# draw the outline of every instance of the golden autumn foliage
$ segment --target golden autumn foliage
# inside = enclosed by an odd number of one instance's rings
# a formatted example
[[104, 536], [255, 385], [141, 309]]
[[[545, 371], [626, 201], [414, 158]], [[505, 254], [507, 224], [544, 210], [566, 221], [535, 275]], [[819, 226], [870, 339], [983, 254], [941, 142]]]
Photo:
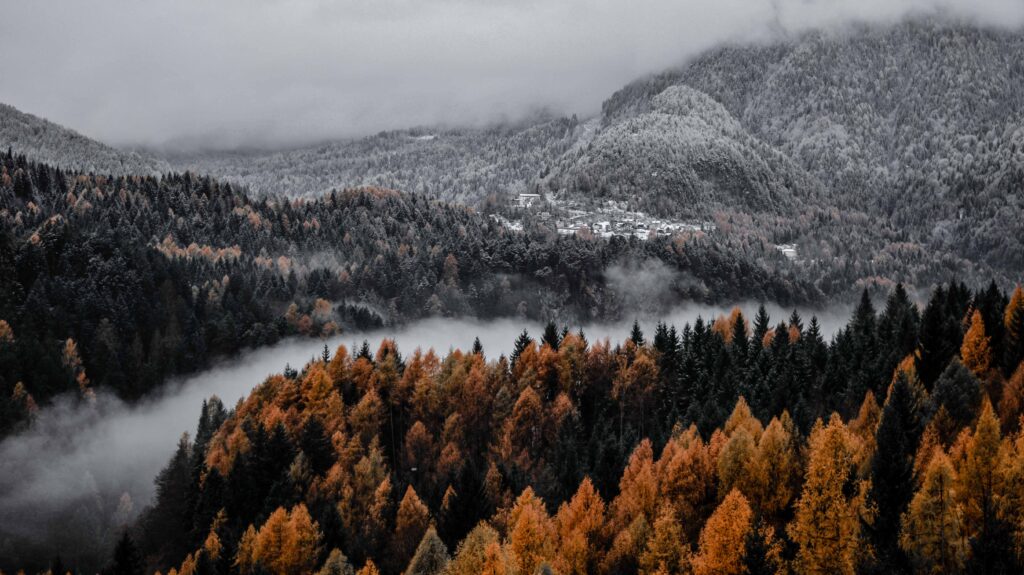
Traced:
[[747, 500], [739, 491], [734, 489], [726, 497], [707, 521], [701, 534], [697, 553], [693, 556], [692, 565], [694, 575], [740, 575], [743, 571], [742, 561], [746, 539], [751, 529], [753, 514]]
[[242, 537], [236, 556], [236, 565], [244, 571], [253, 569], [255, 565], [260, 565], [274, 575], [296, 575], [312, 572], [316, 566], [314, 562], [319, 552], [321, 537], [318, 524], [311, 519], [305, 505], [299, 504], [288, 511], [279, 507], [257, 531], [251, 526]]
[[519, 573], [533, 573], [542, 563], [550, 561], [554, 557], [555, 545], [555, 529], [541, 499], [537, 497], [532, 489], [527, 487], [517, 499], [510, 515], [508, 535], [509, 550]]
[[500, 556], [500, 537], [497, 531], [486, 522], [481, 522], [469, 532], [467, 536], [460, 542], [453, 558], [446, 571], [447, 575], [477, 575], [485, 572], [488, 568], [488, 561], [496, 558], [487, 556], [491, 546], [497, 547]]
[[605, 515], [605, 504], [589, 478], [584, 478], [576, 493], [568, 503], [563, 503], [555, 517], [555, 523], [558, 539], [558, 555], [553, 563], [558, 572], [567, 575], [580, 575], [595, 572], [602, 559], [601, 551], [604, 547]]
[[998, 411], [1003, 430], [1007, 432], [1017, 432], [1020, 428], [1020, 422], [1024, 412], [1024, 362], [1022, 362], [1004, 386], [1000, 398]]
[[[774, 573], [851, 574], [874, 560], [870, 473], [882, 411], [873, 392], [866, 391], [859, 409], [812, 424], [806, 411], [783, 411], [761, 420], [742, 396], [730, 412], [718, 410], [714, 426], [677, 424], [669, 429], [645, 426], [644, 417], [658, 417], [662, 358], [652, 345], [586, 343], [582, 335], [569, 333], [557, 346], [529, 344], [511, 369], [508, 360], [486, 361], [483, 353], [453, 352], [443, 359], [419, 350], [400, 361], [394, 342], [383, 342], [374, 357], [351, 357], [343, 346], [327, 361], [315, 360], [300, 372], [269, 378], [237, 407], [211, 438], [205, 462], [224, 477], [259, 450], [254, 427], [283, 432], [296, 449], [286, 478], [298, 487], [294, 499], [331, 518], [328, 544], [364, 566], [362, 573], [377, 572], [372, 558], [386, 574], [406, 572], [419, 548], [429, 551], [416, 565], [434, 568], [454, 549], [445, 574], [533, 575], [546, 570], [561, 575], [746, 573], [750, 564]], [[946, 407], [931, 401], [917, 375], [917, 357], [908, 354], [891, 374], [911, 379], [922, 426], [905, 455], [913, 457], [913, 476], [905, 490], [915, 496], [898, 522], [899, 544], [920, 573], [964, 570], [973, 557], [971, 543], [987, 519], [1003, 520], [1024, 559], [1024, 438], [1019, 434], [1024, 368], [1004, 382], [1005, 366], [990, 357], [989, 379], [998, 385], [997, 410], [986, 400], [961, 423], [953, 424]], [[299, 505], [289, 511], [279, 509], [241, 534], [235, 565], [277, 573], [313, 572], [342, 564], [339, 555], [321, 565], [302, 564], [287, 543]], [[312, 473], [305, 454], [303, 431], [314, 420], [328, 433], [315, 444], [334, 458]], [[180, 570], [192, 574], [202, 553], [215, 558], [234, 546], [212, 529]], [[589, 466], [573, 466], [574, 449], [598, 451], [622, 469], [609, 472], [592, 452]], [[303, 546], [319, 549], [320, 539], [312, 535]], [[891, 377], [884, 372], [875, 386], [883, 389]]]
[[992, 354], [989, 335], [987, 336], [983, 318], [980, 311], [975, 310], [971, 317], [969, 328], [964, 336], [960, 352], [962, 363], [980, 379], [984, 379], [992, 367]]
[[409, 561], [430, 524], [430, 512], [420, 499], [411, 485], [407, 488], [399, 505], [395, 522], [395, 528], [388, 551], [388, 556], [391, 563], [398, 570]]
[[966, 541], [963, 531], [962, 515], [954, 497], [955, 474], [949, 458], [938, 448], [931, 458], [924, 475], [921, 489], [915, 494], [903, 518], [900, 545], [909, 555], [917, 568], [923, 573], [953, 573], [961, 570], [965, 559]]
[[615, 531], [621, 531], [631, 525], [636, 518], [642, 517], [649, 523], [653, 521], [657, 503], [658, 485], [654, 464], [652, 447], [648, 440], [643, 440], [631, 456], [619, 484], [619, 494], [613, 502], [611, 508], [611, 528]]
[[357, 575], [380, 575], [380, 572], [372, 560], [367, 560], [366, 564], [355, 574]]
[[683, 573], [690, 568], [691, 552], [680, 524], [670, 507], [664, 507], [653, 525], [653, 532], [648, 539], [646, 547], [639, 558], [639, 574], [644, 575], [651, 575], [659, 573]]
[[1002, 446], [998, 420], [990, 403], [986, 399], [983, 405], [981, 414], [974, 431], [967, 441], [963, 456], [955, 459], [958, 465], [957, 472], [956, 495], [963, 508], [965, 530], [968, 536], [975, 534], [999, 511], [1000, 500], [1003, 494], [1002, 478], [1000, 474]]
[[853, 485], [849, 484], [856, 468], [856, 461], [861, 442], [842, 422], [837, 415], [833, 415], [828, 424], [817, 423], [809, 439], [809, 454], [804, 487], [796, 508], [794, 520], [788, 527], [789, 535], [798, 546], [797, 561], [799, 569], [804, 573], [853, 575], [859, 558], [865, 551], [861, 527], [864, 522], [871, 522], [872, 514], [867, 502], [868, 481], [854, 479]]

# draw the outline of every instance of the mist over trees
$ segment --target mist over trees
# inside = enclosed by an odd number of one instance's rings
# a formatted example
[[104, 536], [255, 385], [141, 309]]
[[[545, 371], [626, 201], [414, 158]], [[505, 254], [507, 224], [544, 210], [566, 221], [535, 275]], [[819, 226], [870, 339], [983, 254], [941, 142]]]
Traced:
[[700, 237], [649, 242], [622, 238], [606, 241], [533, 232], [515, 233], [476, 212], [409, 194], [375, 188], [339, 191], [312, 200], [254, 199], [218, 181], [189, 174], [120, 177], [68, 172], [6, 153], [0, 159], [0, 320], [4, 321], [0, 353], [0, 410], [5, 431], [30, 417], [36, 403], [64, 391], [76, 391], [87, 399], [93, 385], [111, 389], [126, 398], [139, 398], [169, 375], [202, 368], [212, 359], [294, 335], [321, 336], [430, 316], [522, 317], [574, 321], [616, 317], [624, 311], [618, 285], [609, 281], [605, 270], [624, 263], [657, 260], [669, 271], [664, 289], [670, 300], [724, 301], [750, 297], [788, 303], [817, 301], [822, 295], [805, 282]]
[[[522, 332], [508, 356], [495, 356], [478, 341], [470, 350], [399, 350], [392, 339], [373, 349], [328, 348], [299, 370], [288, 366], [233, 407], [211, 397], [155, 481], [156, 499], [133, 523], [130, 497], [112, 513], [100, 506], [75, 508], [55, 540], [40, 544], [0, 525], [0, 569], [172, 575], [412, 574], [1015, 573], [1024, 571], [1024, 239], [1024, 33], [920, 19], [886, 27], [807, 33], [759, 45], [719, 47], [674, 70], [632, 83], [610, 97], [596, 119], [538, 117], [490, 128], [411, 129], [295, 150], [168, 157], [115, 150], [45, 121], [0, 105], [0, 276], [0, 437], [32, 425], [39, 407], [62, 393], [78, 405], [96, 405], [98, 388], [141, 401], [169, 378], [289, 337], [320, 338], [431, 317], [515, 318], [548, 324], [541, 333]], [[857, 302], [848, 323], [826, 342], [816, 317], [729, 314], [644, 333], [638, 321], [623, 342], [593, 341], [571, 325], [664, 312], [679, 302], [771, 301], [786, 305]], [[559, 230], [550, 214], [564, 201], [592, 210], [612, 199], [659, 217], [711, 223], [703, 230], [639, 238]], [[510, 200], [523, 191], [544, 195], [534, 208], [515, 211]]]
[[[551, 325], [541, 335], [522, 334], [511, 357], [488, 358], [487, 350], [403, 353], [386, 339], [375, 352], [339, 347], [297, 371], [270, 377], [232, 410], [215, 401], [203, 406], [194, 439], [186, 436], [157, 480], [157, 499], [108, 558], [90, 558], [119, 565], [127, 537], [149, 569], [175, 573], [353, 573], [358, 568], [385, 573], [534, 573], [546, 569], [553, 573], [939, 572], [1017, 572], [1022, 566], [1022, 399], [1024, 368], [1016, 357], [1024, 297], [1019, 287], [1011, 298], [995, 289], [972, 292], [955, 283], [938, 290], [920, 314], [900, 287], [878, 309], [866, 296], [830, 343], [822, 340], [816, 317], [771, 318], [762, 310], [749, 320], [739, 312], [678, 327], [659, 324], [653, 334], [635, 328], [621, 344], [588, 340], [585, 333]], [[923, 354], [924, 344], [953, 350], [948, 356]], [[950, 402], [952, 388], [976, 399]], [[961, 327], [952, 331], [930, 331], [947, 322]]]

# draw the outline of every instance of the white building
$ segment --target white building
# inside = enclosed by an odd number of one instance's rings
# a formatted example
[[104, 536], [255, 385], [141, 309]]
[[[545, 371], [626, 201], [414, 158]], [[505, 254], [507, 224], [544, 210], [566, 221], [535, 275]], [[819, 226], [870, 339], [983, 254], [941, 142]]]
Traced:
[[519, 193], [516, 202], [516, 206], [520, 208], [529, 208], [540, 202], [541, 198], [541, 194], [525, 193]]

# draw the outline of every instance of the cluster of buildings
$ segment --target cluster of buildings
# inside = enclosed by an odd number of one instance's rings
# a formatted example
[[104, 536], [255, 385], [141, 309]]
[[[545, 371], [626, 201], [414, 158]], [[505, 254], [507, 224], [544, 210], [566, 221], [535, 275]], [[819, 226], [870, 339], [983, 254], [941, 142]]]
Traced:
[[[627, 202], [608, 200], [595, 207], [588, 207], [579, 202], [550, 199], [545, 200], [540, 194], [530, 194], [522, 193], [514, 200], [513, 207], [518, 209], [537, 208], [548, 208], [535, 214], [538, 219], [551, 225], [562, 235], [571, 235], [583, 232], [601, 238], [622, 237], [634, 237], [644, 240], [659, 236], [669, 236], [684, 232], [709, 232], [715, 230], [715, 224], [707, 221], [692, 222], [655, 218], [643, 212], [629, 210]], [[493, 215], [496, 220], [507, 228], [517, 231], [524, 229], [521, 221]]]

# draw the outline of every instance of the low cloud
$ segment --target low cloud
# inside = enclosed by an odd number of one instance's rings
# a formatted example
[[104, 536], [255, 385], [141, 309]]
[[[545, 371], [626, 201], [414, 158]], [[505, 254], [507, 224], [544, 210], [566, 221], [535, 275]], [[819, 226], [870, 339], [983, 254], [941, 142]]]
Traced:
[[148, 2], [121, 0], [27, 2], [0, 0], [0, 52], [0, 100], [116, 145], [168, 146], [182, 149], [283, 146], [425, 124], [475, 124], [517, 118], [541, 108], [584, 115], [596, 112], [604, 98], [633, 78], [679, 64], [699, 52], [722, 42], [764, 40], [772, 35], [859, 22], [888, 24], [911, 14], [941, 14], [1003, 27], [1018, 26], [1024, 21], [1024, 4], [1018, 0], [617, 0], [378, 0], [218, 0], [156, 0]]

